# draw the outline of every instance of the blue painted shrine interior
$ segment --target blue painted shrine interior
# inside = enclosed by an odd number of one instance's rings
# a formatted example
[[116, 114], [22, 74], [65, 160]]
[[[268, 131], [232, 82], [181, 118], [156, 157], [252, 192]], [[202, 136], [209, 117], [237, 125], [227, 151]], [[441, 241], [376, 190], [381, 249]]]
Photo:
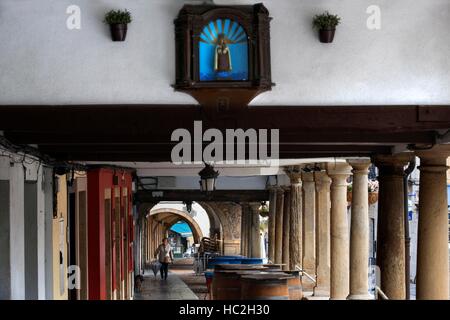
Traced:
[[[199, 48], [199, 64], [200, 81], [244, 81], [248, 80], [248, 36], [242, 26], [235, 21], [228, 19], [218, 19], [208, 23], [203, 29], [200, 37]], [[216, 72], [214, 67], [215, 63], [215, 51], [218, 43], [217, 39], [219, 34], [223, 34], [225, 38], [225, 42], [230, 51], [231, 61], [231, 71], [223, 72]]]

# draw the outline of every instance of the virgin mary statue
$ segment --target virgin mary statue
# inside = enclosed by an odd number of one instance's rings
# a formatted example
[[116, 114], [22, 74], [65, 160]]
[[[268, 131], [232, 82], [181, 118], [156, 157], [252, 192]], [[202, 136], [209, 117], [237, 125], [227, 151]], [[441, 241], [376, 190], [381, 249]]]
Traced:
[[217, 40], [217, 44], [215, 50], [215, 63], [214, 68], [215, 72], [228, 72], [232, 70], [231, 57], [231, 53], [229, 48], [226, 43], [224, 34], [219, 34]]

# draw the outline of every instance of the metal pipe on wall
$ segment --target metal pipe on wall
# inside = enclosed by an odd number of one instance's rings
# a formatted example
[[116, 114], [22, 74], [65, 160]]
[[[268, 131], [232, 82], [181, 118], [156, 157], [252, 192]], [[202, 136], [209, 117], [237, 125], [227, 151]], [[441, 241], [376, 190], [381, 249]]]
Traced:
[[409, 223], [408, 200], [408, 180], [410, 175], [416, 166], [415, 157], [409, 164], [407, 168], [405, 169], [404, 174], [403, 180], [404, 194], [404, 206], [405, 218], [404, 222], [405, 236], [405, 276], [406, 300], [410, 300], [410, 258], [411, 260], [410, 253], [410, 243], [411, 241], [409, 227]]

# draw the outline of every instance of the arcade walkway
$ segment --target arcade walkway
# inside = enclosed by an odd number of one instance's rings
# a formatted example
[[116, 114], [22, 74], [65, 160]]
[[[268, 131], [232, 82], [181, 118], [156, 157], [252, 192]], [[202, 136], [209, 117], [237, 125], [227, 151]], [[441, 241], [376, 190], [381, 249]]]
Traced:
[[198, 300], [198, 298], [189, 288], [179, 277], [177, 274], [171, 271], [170, 270], [169, 275], [167, 280], [161, 280], [159, 273], [156, 278], [151, 270], [146, 270], [144, 276], [144, 281], [142, 285], [142, 289], [140, 293], [135, 293], [135, 300]]

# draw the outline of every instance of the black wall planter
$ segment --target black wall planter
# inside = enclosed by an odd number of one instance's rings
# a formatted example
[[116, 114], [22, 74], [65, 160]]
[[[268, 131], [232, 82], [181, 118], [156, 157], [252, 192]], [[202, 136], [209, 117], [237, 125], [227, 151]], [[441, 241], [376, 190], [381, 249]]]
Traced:
[[319, 36], [320, 42], [325, 43], [332, 43], [334, 38], [335, 33], [335, 29], [330, 29], [332, 30], [319, 30]]
[[125, 41], [127, 33], [127, 24], [110, 24], [110, 27], [112, 39], [114, 41]]

